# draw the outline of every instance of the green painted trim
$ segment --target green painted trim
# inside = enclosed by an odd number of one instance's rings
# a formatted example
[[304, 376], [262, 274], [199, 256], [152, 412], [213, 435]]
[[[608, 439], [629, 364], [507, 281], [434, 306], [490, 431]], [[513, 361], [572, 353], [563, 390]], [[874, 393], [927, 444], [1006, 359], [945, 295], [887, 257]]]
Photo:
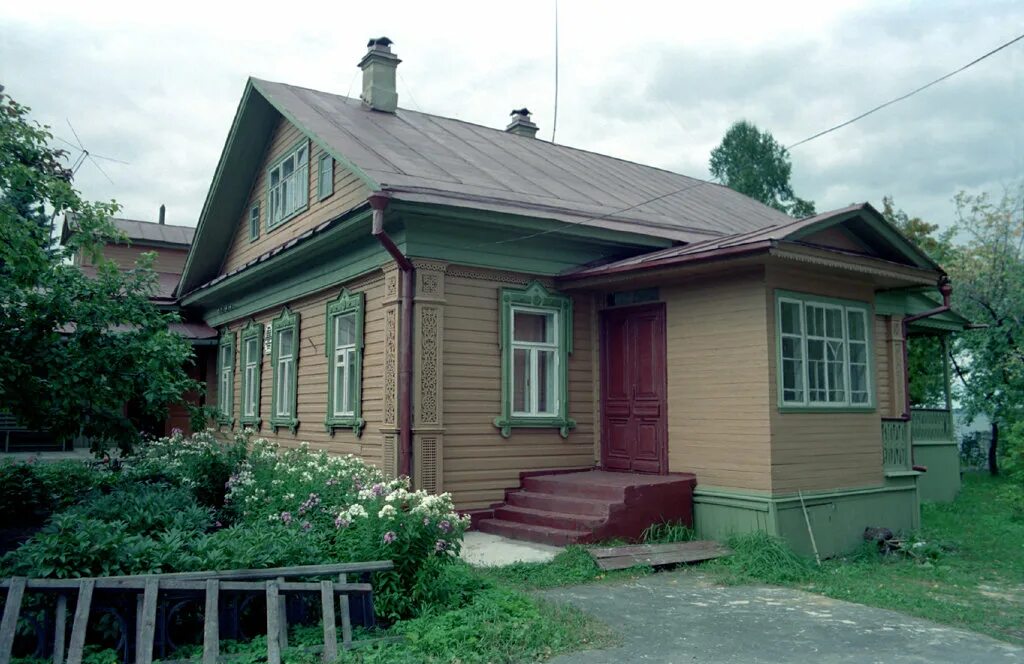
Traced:
[[250, 209], [249, 218], [249, 241], [253, 242], [259, 239], [260, 235], [260, 201], [256, 201]]
[[[233, 410], [234, 402], [234, 384], [235, 362], [236, 333], [226, 329], [221, 330], [218, 346], [217, 367], [218, 402], [216, 422], [222, 426], [226, 426], [230, 428], [234, 426]], [[223, 364], [224, 347], [230, 348], [232, 378], [226, 396], [221, 388], [221, 379], [222, 373], [225, 368]]]
[[[332, 156], [325, 152], [321, 152], [318, 160], [317, 175], [318, 201], [322, 201], [334, 194], [334, 160]], [[322, 171], [324, 167], [324, 162], [330, 159], [330, 168], [328, 180], [325, 187]]]
[[[360, 437], [366, 422], [361, 416], [362, 388], [362, 364], [365, 340], [364, 335], [365, 298], [363, 291], [351, 292], [343, 288], [337, 298], [326, 305], [325, 330], [325, 353], [328, 359], [327, 366], [327, 405], [325, 423], [326, 430], [333, 435], [337, 428], [350, 428], [356, 436]], [[334, 373], [333, 356], [335, 343], [334, 336], [334, 320], [337, 316], [354, 314], [355, 320], [356, 347], [354, 357], [356, 385], [350, 387], [355, 393], [352, 415], [332, 416], [334, 400]]]
[[[765, 504], [770, 503], [783, 504], [800, 501], [800, 492], [791, 492], [780, 494], [771, 494], [763, 491], [700, 486], [696, 486], [693, 493], [695, 499], [705, 497], [756, 502]], [[826, 499], [869, 494], [911, 490], [913, 486], [904, 486], [896, 487], [884, 485], [857, 487], [823, 490], [814, 490], [801, 492], [805, 501]], [[910, 471], [906, 474], [920, 475], [918, 471]]]
[[[266, 216], [266, 229], [268, 233], [277, 228], [308, 209], [309, 205], [309, 180], [311, 167], [310, 158], [310, 143], [308, 138], [302, 138], [287, 151], [266, 167], [265, 172], [265, 178], [266, 198], [269, 210]], [[304, 146], [306, 151], [306, 176], [303, 189], [305, 196], [305, 202], [278, 221], [273, 221], [273, 210], [271, 204], [271, 182], [270, 173], [288, 159], [294, 156]]]
[[[293, 313], [286, 305], [278, 317], [271, 322], [272, 345], [271, 360], [273, 375], [271, 409], [271, 416], [268, 421], [276, 434], [280, 427], [288, 428], [294, 435], [300, 422], [297, 418], [297, 380], [301, 342], [299, 334], [299, 323], [300, 317], [298, 313]], [[285, 330], [291, 330], [293, 334], [293, 363], [289, 386], [291, 411], [287, 415], [281, 416], [277, 415], [278, 391], [278, 383], [277, 378], [279, 346], [279, 335]]]
[[268, 92], [261, 88], [258, 82], [250, 77], [249, 82], [273, 108], [301, 131], [311, 140], [319, 145], [323, 150], [327, 152], [346, 168], [353, 172], [372, 192], [380, 191], [383, 187], [357, 165], [327, 143], [314, 132], [309, 129], [280, 104], [276, 102]]
[[[524, 289], [502, 288], [500, 296], [500, 317], [499, 346], [501, 350], [502, 385], [501, 414], [494, 419], [494, 424], [505, 438], [510, 437], [512, 428], [558, 428], [562, 438], [568, 438], [569, 432], [577, 423], [568, 416], [568, 355], [572, 353], [573, 304], [571, 297], [548, 290], [535, 280]], [[540, 417], [526, 417], [514, 415], [512, 405], [512, 310], [515, 305], [552, 311], [560, 317], [558, 330], [560, 335], [557, 354], [559, 395], [557, 412], [554, 416]]]
[[[216, 326], [274, 308], [302, 296], [348, 281], [376, 270], [390, 259], [377, 241], [365, 231], [364, 224], [370, 217], [370, 210], [361, 210], [337, 226], [306, 241], [304, 251], [283, 251], [182, 299], [183, 305], [201, 309], [207, 324]], [[404, 243], [401, 229], [389, 232], [400, 248]], [[338, 251], [339, 246], [345, 247], [345, 251]]]
[[[831, 297], [782, 289], [774, 289], [774, 329], [776, 352], [776, 372], [777, 408], [780, 413], [835, 413], [839, 412], [872, 413], [877, 411], [877, 370], [875, 354], [874, 323], [874, 313], [872, 304], [868, 302]], [[812, 404], [808, 402], [810, 392], [807, 377], [808, 360], [805, 343], [802, 352], [802, 358], [804, 370], [803, 385], [805, 403], [801, 404], [784, 401], [783, 382], [781, 314], [782, 299], [797, 300], [803, 305], [821, 303], [861, 310], [864, 314], [868, 371], [867, 382], [869, 399], [867, 404], [842, 404], [838, 405], [822, 404]], [[847, 361], [844, 372], [848, 383], [850, 375], [848, 345], [847, 341]], [[802, 335], [806, 338], [806, 317], [802, 317]], [[844, 335], [847, 325], [847, 319], [844, 310]], [[845, 391], [848, 397], [851, 391], [848, 387]]]
[[[260, 415], [262, 388], [262, 368], [264, 325], [252, 321], [242, 329], [239, 351], [239, 358], [242, 369], [241, 378], [241, 389], [239, 415], [239, 423], [243, 426], [250, 426], [259, 429], [262, 423]], [[256, 339], [258, 359], [255, 364], [256, 399], [254, 415], [250, 416], [245, 416], [245, 400], [247, 392], [247, 385], [248, 343], [251, 339]]]

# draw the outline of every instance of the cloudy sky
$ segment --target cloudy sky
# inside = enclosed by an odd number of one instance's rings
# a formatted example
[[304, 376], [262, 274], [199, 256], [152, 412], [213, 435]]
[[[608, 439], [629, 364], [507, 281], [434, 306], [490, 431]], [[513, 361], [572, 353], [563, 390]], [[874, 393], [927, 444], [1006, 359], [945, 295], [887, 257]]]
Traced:
[[[194, 226], [248, 74], [342, 94], [358, 95], [357, 63], [370, 36], [388, 35], [402, 60], [398, 84], [401, 106], [503, 128], [511, 108], [529, 106], [544, 138], [551, 138], [554, 94], [554, 0], [519, 2], [249, 2], [242, 13], [214, 1], [164, 3], [155, 11], [140, 3], [50, 1], [6, 3], [0, 8], [0, 82], [59, 138], [75, 143], [69, 121], [89, 151], [123, 161], [86, 162], [78, 172], [77, 185], [89, 199], [117, 199], [128, 217], [154, 220], [160, 203], [168, 204], [168, 222]], [[830, 2], [683, 2], [559, 0], [560, 80], [557, 142], [706, 178], [708, 155], [732, 122], [745, 117], [789, 145], [957, 68], [1024, 31], [1024, 3], [1018, 1]], [[793, 150], [795, 190], [823, 210], [867, 200], [879, 205], [888, 193], [907, 211], [944, 224], [952, 218], [951, 197], [960, 190], [999, 192], [1024, 178], [1024, 40], [950, 80], [842, 130]]]

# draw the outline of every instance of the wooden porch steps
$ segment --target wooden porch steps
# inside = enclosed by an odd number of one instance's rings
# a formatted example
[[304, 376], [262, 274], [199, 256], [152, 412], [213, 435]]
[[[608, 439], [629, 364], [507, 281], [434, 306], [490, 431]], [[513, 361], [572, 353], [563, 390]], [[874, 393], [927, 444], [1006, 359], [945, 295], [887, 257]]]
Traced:
[[636, 540], [649, 525], [663, 521], [680, 522], [692, 526], [692, 492], [697, 480], [693, 474], [650, 475], [589, 470], [569, 473], [527, 476], [522, 479], [522, 488], [506, 492], [506, 501], [475, 522], [478, 530], [511, 538], [561, 546], [577, 543], [589, 543], [615, 538]]

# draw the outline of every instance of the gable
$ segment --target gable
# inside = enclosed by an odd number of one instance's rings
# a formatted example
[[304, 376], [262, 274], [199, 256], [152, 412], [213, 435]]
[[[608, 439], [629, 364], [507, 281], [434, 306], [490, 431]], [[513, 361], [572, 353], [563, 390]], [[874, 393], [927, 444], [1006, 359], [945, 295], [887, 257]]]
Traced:
[[822, 230], [805, 237], [802, 241], [806, 243], [831, 249], [871, 255], [876, 255], [870, 248], [841, 226], [837, 226]]
[[[219, 274], [230, 273], [263, 254], [283, 245], [321, 224], [363, 203], [371, 193], [368, 186], [352, 171], [340, 163], [334, 162], [331, 193], [321, 200], [319, 195], [317, 170], [322, 154], [330, 157], [319, 144], [312, 141], [292, 121], [280, 116], [271, 131], [264, 153], [258, 162], [259, 166], [253, 173], [244, 204], [236, 217], [234, 228]], [[306, 209], [284, 222], [268, 229], [268, 173], [270, 167], [303, 143], [309, 150]], [[255, 205], [259, 206], [259, 236], [254, 241], [250, 239], [250, 213]]]

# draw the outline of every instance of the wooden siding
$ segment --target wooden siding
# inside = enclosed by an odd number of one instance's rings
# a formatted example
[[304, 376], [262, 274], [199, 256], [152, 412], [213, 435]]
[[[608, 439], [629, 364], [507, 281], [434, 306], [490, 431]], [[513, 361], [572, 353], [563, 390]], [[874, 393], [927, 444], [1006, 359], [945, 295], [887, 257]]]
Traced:
[[[873, 303], [874, 289], [870, 282], [838, 277], [824, 271], [784, 267], [772, 264], [768, 266], [765, 306], [769, 339], [769, 376], [768, 387], [770, 391], [772, 488], [774, 493], [791, 493], [798, 490], [820, 490], [877, 486], [883, 483], [880, 415], [879, 411], [859, 413], [854, 412], [782, 413], [777, 406], [775, 315], [775, 288]], [[877, 386], [877, 371], [873, 374]]]
[[514, 428], [509, 438], [503, 438], [492, 422], [500, 414], [501, 376], [499, 341], [499, 293], [502, 287], [516, 287], [527, 284], [528, 276], [519, 284], [500, 281], [498, 275], [483, 272], [478, 276], [456, 276], [450, 271], [446, 278], [443, 351], [444, 445], [444, 490], [452, 493], [460, 510], [484, 508], [503, 500], [505, 490], [520, 486], [520, 472], [564, 468], [593, 466], [594, 460], [594, 411], [592, 402], [595, 376], [592, 348], [591, 296], [574, 297], [573, 352], [569, 359], [569, 415], [578, 423], [567, 439], [562, 439], [556, 429], [532, 429]]
[[[367, 422], [360, 438], [350, 430], [338, 430], [332, 435], [326, 432], [324, 424], [327, 406], [328, 359], [325, 353], [325, 327], [326, 303], [338, 296], [341, 287], [333, 287], [289, 303], [291, 310], [299, 315], [299, 353], [297, 363], [297, 416], [300, 422], [296, 434], [283, 427], [275, 434], [268, 424], [271, 411], [271, 398], [274, 373], [269, 352], [263, 355], [261, 382], [260, 414], [264, 423], [259, 435], [291, 448], [302, 442], [309, 442], [313, 448], [339, 454], [354, 454], [374, 464], [380, 464], [382, 441], [381, 433], [384, 362], [384, 337], [383, 276], [378, 272], [371, 277], [358, 280], [348, 285], [349, 290], [365, 292], [364, 354], [362, 369], [362, 416]], [[244, 369], [241, 358], [241, 330], [251, 319], [231, 323], [228, 327], [238, 334], [235, 351], [235, 379], [233, 416], [237, 422], [241, 412], [241, 377]], [[258, 313], [252, 319], [266, 326], [281, 313], [280, 307]], [[211, 385], [212, 403], [216, 403], [216, 379]]]
[[[309, 177], [308, 187], [309, 191], [308, 206], [306, 210], [271, 230], [267, 231], [267, 167], [306, 138], [294, 125], [282, 117], [274, 131], [265, 156], [259, 169], [221, 269], [222, 274], [230, 271], [300, 235], [319, 224], [334, 218], [361, 203], [368, 197], [370, 191], [356, 175], [338, 163], [334, 163], [334, 193], [322, 201], [318, 201], [317, 180], [317, 169], [322, 149], [316, 143], [310, 142]], [[249, 241], [249, 216], [251, 208], [257, 201], [260, 205], [260, 237], [255, 241]]]
[[[150, 247], [140, 244], [108, 244], [103, 249], [103, 257], [112, 261], [120, 268], [127, 270], [135, 267], [136, 262], [141, 253], [154, 252], [155, 256], [153, 268], [155, 272], [180, 274], [183, 270], [187, 253], [187, 249], [162, 248]], [[83, 256], [82, 265], [88, 266], [93, 264], [87, 257]]]
[[662, 299], [667, 303], [669, 472], [694, 472], [702, 485], [766, 491], [771, 489], [771, 470], [769, 418], [768, 360], [763, 269], [700, 281], [662, 289]]
[[830, 248], [835, 248], [846, 251], [850, 251], [863, 254], [871, 254], [872, 252], [864, 245], [858, 241], [848, 232], [837, 226], [834, 226], [802, 238], [802, 242]]

